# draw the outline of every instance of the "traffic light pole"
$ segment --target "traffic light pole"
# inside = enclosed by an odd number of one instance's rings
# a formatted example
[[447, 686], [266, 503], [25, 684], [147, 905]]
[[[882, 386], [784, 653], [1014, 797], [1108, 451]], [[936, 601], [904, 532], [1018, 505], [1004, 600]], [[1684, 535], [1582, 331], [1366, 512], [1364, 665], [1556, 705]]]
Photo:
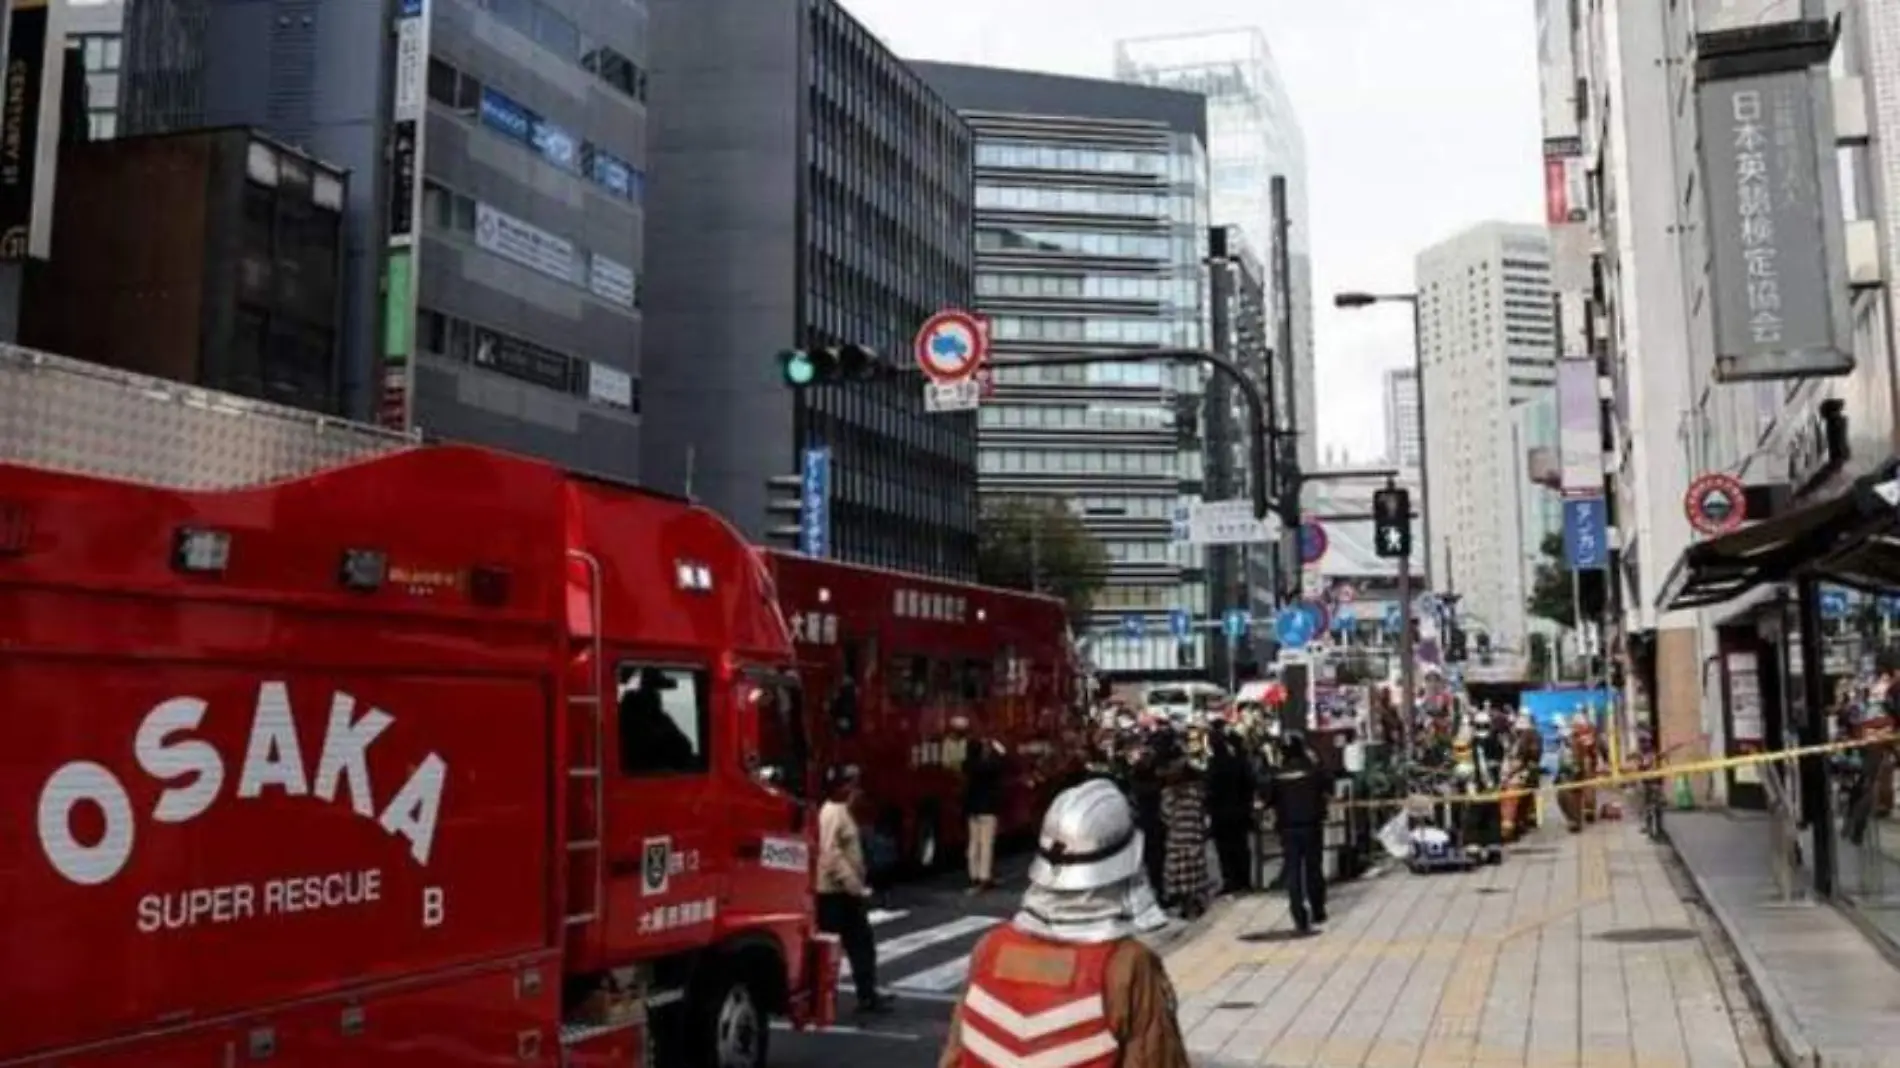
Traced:
[[[1198, 362], [1223, 375], [1238, 387], [1249, 408], [1250, 462], [1256, 477], [1252, 481], [1252, 502], [1255, 519], [1265, 520], [1273, 511], [1273, 502], [1267, 486], [1272, 474], [1268, 461], [1269, 411], [1258, 384], [1227, 358], [1207, 350], [1186, 348], [1158, 348], [1131, 352], [1082, 355], [1059, 355], [1031, 358], [989, 358], [985, 366], [995, 368], [1069, 366], [1165, 362]], [[1298, 486], [1285, 488], [1292, 496], [1292, 511], [1297, 515]], [[1281, 506], [1284, 511], [1288, 505], [1282, 496]]]
[[1399, 654], [1401, 662], [1401, 713], [1402, 717], [1401, 750], [1409, 764], [1412, 760], [1416, 713], [1416, 652], [1414, 638], [1413, 607], [1413, 588], [1410, 552], [1398, 559], [1398, 577], [1400, 608], [1400, 631]]

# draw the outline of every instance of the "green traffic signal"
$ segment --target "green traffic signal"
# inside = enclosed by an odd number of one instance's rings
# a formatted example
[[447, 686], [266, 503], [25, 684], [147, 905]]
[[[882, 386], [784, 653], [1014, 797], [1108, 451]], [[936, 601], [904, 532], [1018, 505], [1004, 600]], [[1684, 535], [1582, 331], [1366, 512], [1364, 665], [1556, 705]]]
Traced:
[[782, 374], [787, 384], [794, 387], [800, 387], [812, 384], [817, 377], [818, 370], [811, 356], [806, 351], [788, 350], [779, 354]]

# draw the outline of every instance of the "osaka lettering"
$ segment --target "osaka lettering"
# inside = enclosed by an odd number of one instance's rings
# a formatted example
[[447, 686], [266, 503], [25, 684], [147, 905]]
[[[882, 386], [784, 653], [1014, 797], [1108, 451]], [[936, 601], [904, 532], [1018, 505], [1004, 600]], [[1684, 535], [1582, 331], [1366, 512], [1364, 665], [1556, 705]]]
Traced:
[[143, 895], [137, 904], [137, 929], [145, 934], [241, 921], [261, 916], [278, 916], [376, 903], [382, 897], [382, 877], [379, 869], [269, 879], [258, 883], [241, 883]]
[[[368, 750], [395, 718], [373, 706], [356, 715], [357, 699], [346, 693], [334, 693], [316, 766], [310, 771], [301, 750], [286, 684], [266, 681], [259, 687], [246, 748], [233, 793], [238, 800], [301, 797], [348, 805], [357, 816], [376, 821], [387, 834], [407, 841], [412, 860], [425, 867], [429, 863], [447, 772], [446, 762], [433, 751], [416, 764], [395, 794], [379, 807], [368, 765]], [[117, 773], [100, 763], [81, 760], [63, 765], [50, 776], [39, 794], [37, 829], [43, 851], [54, 868], [73, 884], [100, 885], [113, 880], [131, 860], [138, 824], [130, 795]], [[149, 815], [158, 823], [185, 824], [207, 813], [224, 793], [227, 776], [225, 759], [216, 746], [197, 734], [210, 705], [202, 699], [183, 695], [158, 703], [144, 717], [133, 738], [133, 756], [144, 774], [165, 785]], [[73, 812], [82, 805], [93, 805], [103, 817], [103, 834], [84, 842], [73, 831]]]

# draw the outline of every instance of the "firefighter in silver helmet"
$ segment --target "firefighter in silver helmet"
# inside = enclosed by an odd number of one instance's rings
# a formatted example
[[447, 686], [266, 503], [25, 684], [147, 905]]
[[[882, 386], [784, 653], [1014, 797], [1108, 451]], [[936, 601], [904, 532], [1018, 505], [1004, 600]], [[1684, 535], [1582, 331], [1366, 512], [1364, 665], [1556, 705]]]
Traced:
[[1136, 936], [1167, 924], [1147, 881], [1143, 864], [1143, 841], [1125, 796], [1110, 782], [1095, 779], [1057, 795], [1046, 814], [1022, 909], [1012, 920], [987, 934], [972, 953], [969, 981], [955, 1014], [938, 1068], [997, 1068], [1026, 1063], [1058, 1063], [1069, 1068], [1191, 1068], [1176, 1016], [1176, 997], [1160, 958]]

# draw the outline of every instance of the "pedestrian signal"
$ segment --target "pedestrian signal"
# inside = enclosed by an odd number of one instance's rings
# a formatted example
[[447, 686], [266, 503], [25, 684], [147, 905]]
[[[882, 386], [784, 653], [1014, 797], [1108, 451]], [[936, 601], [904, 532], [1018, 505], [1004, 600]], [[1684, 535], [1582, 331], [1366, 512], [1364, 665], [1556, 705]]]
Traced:
[[1378, 557], [1388, 559], [1408, 558], [1412, 552], [1412, 541], [1408, 490], [1392, 487], [1376, 491], [1373, 496], [1375, 552]]

